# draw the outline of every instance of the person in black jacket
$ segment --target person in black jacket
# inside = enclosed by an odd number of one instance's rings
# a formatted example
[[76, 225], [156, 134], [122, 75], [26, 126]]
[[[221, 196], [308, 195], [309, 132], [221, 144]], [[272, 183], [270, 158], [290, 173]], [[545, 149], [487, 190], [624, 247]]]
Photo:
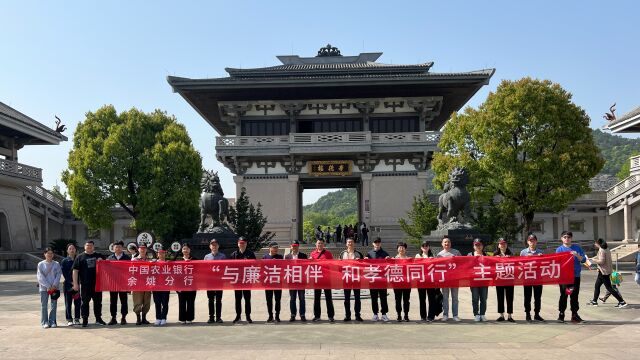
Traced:
[[[387, 293], [387, 289], [370, 289], [372, 307], [373, 315], [372, 321], [377, 321], [380, 319], [385, 322], [390, 321], [387, 315], [388, 311]], [[373, 250], [368, 251], [366, 258], [369, 259], [386, 259], [390, 258], [389, 254], [381, 247], [381, 237], [376, 237], [373, 242]], [[380, 306], [381, 318], [378, 317], [378, 313], [379, 309], [378, 304], [378, 297], [380, 300]]]
[[[247, 323], [252, 323], [252, 320], [250, 316], [251, 312], [251, 290], [235, 290], [235, 303], [236, 317], [233, 321], [234, 324], [240, 321], [241, 317], [242, 309], [242, 299], [244, 296], [245, 304], [245, 314]], [[229, 258], [234, 260], [241, 259], [256, 259], [255, 255], [252, 251], [247, 249], [247, 242], [245, 238], [241, 237], [238, 240], [238, 250], [233, 252]]]
[[[195, 300], [197, 295], [197, 291], [191, 290], [180, 290], [182, 291], [177, 291], [178, 295], [179, 309], [179, 321], [183, 324], [192, 324], [195, 318]], [[182, 243], [182, 261], [192, 261], [196, 260], [191, 253], [192, 249], [190, 244], [186, 243]]]
[[[126, 317], [128, 313], [128, 292], [115, 292], [111, 291], [110, 294], [110, 307], [111, 319], [108, 325], [115, 325], [118, 323], [116, 318], [117, 314], [117, 309], [118, 299], [120, 299], [121, 309], [121, 325], [127, 324]], [[131, 259], [124, 251], [124, 244], [122, 240], [118, 242], [114, 243], [114, 253], [108, 256], [107, 260], [118, 261], [130, 261]]]
[[[300, 305], [299, 308], [300, 321], [306, 322], [305, 311], [306, 313], [305, 290], [303, 289], [289, 289], [290, 299], [290, 308], [291, 316], [289, 321], [294, 322], [296, 318], [296, 314], [298, 313], [296, 305], [296, 298], [297, 296]], [[285, 260], [289, 260], [308, 259], [307, 255], [303, 253], [299, 252], [299, 248], [300, 244], [298, 240], [296, 240], [290, 245], [291, 252], [284, 257]]]
[[[498, 312], [500, 315], [496, 321], [500, 322], [505, 321], [504, 313], [505, 309], [504, 303], [506, 297], [506, 308], [508, 316], [506, 320], [510, 322], [515, 322], [512, 316], [513, 312], [514, 290], [514, 285], [510, 286], [496, 286], [496, 290], [498, 305]], [[512, 256], [512, 253], [508, 246], [507, 242], [504, 238], [500, 238], [498, 242], [498, 246], [494, 252], [494, 256], [503, 257], [508, 257]]]
[[95, 249], [93, 240], [86, 240], [84, 247], [84, 252], [76, 257], [73, 266], [73, 290], [80, 291], [81, 297], [81, 314], [83, 319], [82, 323], [82, 327], [87, 327], [89, 314], [89, 302], [93, 300], [93, 305], [94, 315], [96, 319], [96, 324], [101, 325], [106, 325], [102, 318], [102, 292], [95, 291], [96, 279], [96, 267], [97, 261], [104, 260], [104, 255], [94, 252]]
[[[268, 318], [267, 322], [274, 322], [274, 313], [273, 300], [275, 297], [275, 322], [279, 322], [281, 321], [279, 316], [281, 308], [281, 304], [282, 290], [265, 290], [266, 299], [268, 314]], [[278, 253], [278, 243], [274, 241], [269, 244], [269, 253], [265, 255], [261, 258], [266, 260], [270, 259], [283, 259], [282, 255]]]

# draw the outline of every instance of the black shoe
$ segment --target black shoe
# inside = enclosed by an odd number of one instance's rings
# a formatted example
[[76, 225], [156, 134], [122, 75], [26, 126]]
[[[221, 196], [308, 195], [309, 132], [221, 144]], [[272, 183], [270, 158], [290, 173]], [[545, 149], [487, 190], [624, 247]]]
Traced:
[[109, 323], [108, 324], [109, 326], [114, 325], [116, 325], [118, 323], [115, 317], [112, 317]]
[[87, 318], [83, 318], [82, 323], [82, 327], [87, 327], [88, 325], [88, 320]]
[[147, 325], [151, 324], [149, 323], [151, 322], [147, 321], [146, 316], [146, 314], [143, 314], [142, 317], [142, 324]]
[[355, 318], [356, 321], [359, 322], [363, 322], [363, 320], [361, 316], [360, 315], [356, 315]]
[[329, 317], [329, 322], [332, 323], [336, 322], [335, 321], [333, 317], [331, 317], [330, 319]]
[[136, 314], [137, 319], [136, 321], [136, 325], [142, 325], [141, 315], [140, 314]]
[[407, 314], [405, 314], [404, 319], [405, 322], [409, 322], [410, 320]]
[[246, 316], [246, 319], [247, 323], [253, 323], [253, 322], [250, 316]]
[[597, 307], [598, 305], [597, 301], [592, 300], [587, 303], [587, 304], [593, 306]]
[[345, 322], [350, 322], [351, 321], [351, 317], [346, 317], [342, 320]]
[[577, 313], [575, 314], [573, 314], [571, 319], [572, 323], [582, 323], [583, 321]]
[[562, 323], [566, 322], [565, 321], [565, 318], [564, 313], [559, 313], [558, 317], [557, 322]]
[[302, 322], [306, 322], [307, 320], [305, 316], [301, 316], [300, 319]]
[[126, 317], [124, 315], [121, 319], [120, 324], [122, 325], [126, 325], [127, 323]]
[[505, 320], [504, 316], [501, 316], [495, 321], [500, 322], [504, 322]]
[[215, 322], [218, 324], [221, 324], [225, 322], [221, 319], [221, 318], [217, 318]]
[[215, 322], [214, 318], [212, 318], [210, 317], [207, 322], [209, 324], [215, 323]]
[[530, 313], [526, 313], [526, 321], [530, 323], [531, 321], [532, 323], [532, 319]]
[[96, 318], [96, 323], [102, 325], [107, 325], [103, 320], [102, 318], [98, 318], [97, 320]]
[[239, 315], [233, 320], [234, 325], [235, 324], [238, 323], [240, 320], [241, 319]]
[[507, 321], [512, 322], [510, 323], [515, 323], [516, 321], [511, 317], [513, 316], [508, 316]]
[[289, 322], [295, 322], [296, 319], [295, 316], [291, 316]]
[[541, 322], [545, 322], [545, 321], [537, 312], [534, 316], [534, 320], [537, 321]]
[[279, 323], [280, 321], [281, 323], [281, 319], [280, 319], [278, 314], [276, 314], [275, 319], [275, 321]]
[[319, 317], [315, 317], [311, 320], [314, 322], [316, 322], [320, 321], [320, 318]]
[[397, 322], [402, 322], [403, 320], [402, 321], [402, 317], [403, 316], [399, 315], [397, 317]]
[[267, 320], [267, 324], [268, 323], [274, 322], [273, 316], [269, 316]]

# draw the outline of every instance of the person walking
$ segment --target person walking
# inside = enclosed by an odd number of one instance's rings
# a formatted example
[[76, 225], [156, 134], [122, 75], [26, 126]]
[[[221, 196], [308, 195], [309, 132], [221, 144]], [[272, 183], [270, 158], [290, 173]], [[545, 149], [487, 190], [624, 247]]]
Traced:
[[[267, 323], [275, 322], [274, 321], [278, 323], [281, 322], [280, 317], [281, 304], [282, 290], [265, 290], [266, 301], [267, 305], [268, 316]], [[269, 253], [264, 255], [262, 259], [266, 260], [273, 259], [283, 259], [284, 257], [280, 254], [278, 252], [279, 247], [277, 242], [273, 241], [269, 243]], [[274, 298], [275, 300], [275, 308], [274, 305]], [[274, 315], [274, 309], [275, 311], [275, 318]]]
[[[395, 302], [395, 307], [397, 314], [397, 322], [403, 322], [401, 321], [410, 322], [408, 315], [409, 313], [411, 288], [394, 288]], [[407, 244], [403, 242], [399, 242], [397, 245], [397, 255], [393, 258], [398, 259], [407, 259], [409, 258], [406, 253], [407, 248]], [[404, 318], [402, 315], [404, 312]]]
[[[207, 323], [218, 323], [222, 325], [223, 321], [221, 318], [223, 290], [207, 290], [208, 303], [208, 307], [209, 317]], [[216, 238], [210, 241], [209, 247], [211, 252], [209, 254], [205, 255], [204, 260], [226, 260], [226, 255], [219, 251], [219, 244]]]
[[[151, 323], [147, 319], [147, 315], [150, 310], [151, 304], [151, 298], [152, 296], [151, 291], [132, 291], [133, 310], [136, 315], [136, 325], [147, 325]], [[138, 255], [130, 259], [133, 261], [138, 261], [147, 262], [151, 260], [148, 257], [148, 251], [147, 246], [144, 242], [138, 246]]]
[[570, 308], [572, 313], [571, 320], [574, 323], [579, 323], [584, 322], [578, 314], [579, 308], [580, 277], [582, 268], [581, 264], [586, 262], [587, 258], [582, 248], [577, 244], [572, 244], [572, 239], [573, 235], [571, 231], [563, 231], [561, 234], [561, 238], [562, 244], [556, 249], [556, 253], [566, 252], [570, 252], [574, 258], [574, 278], [572, 284], [567, 284], [559, 285], [560, 294], [559, 303], [559, 313], [557, 321], [561, 323], [565, 323], [565, 311], [567, 307], [567, 300], [570, 296]]
[[342, 230], [342, 226], [339, 224], [338, 224], [335, 229], [336, 243], [342, 243], [343, 239], [342, 234], [343, 236]]
[[81, 297], [81, 305], [82, 327], [88, 327], [89, 307], [89, 302], [93, 300], [93, 309], [97, 325], [106, 325], [102, 318], [102, 292], [95, 291], [96, 279], [96, 262], [104, 260], [104, 255], [95, 252], [95, 246], [93, 240], [87, 240], [84, 245], [84, 252], [76, 257], [73, 267], [73, 290], [80, 291]]
[[[436, 299], [439, 289], [433, 288], [418, 288], [420, 316], [422, 321], [430, 322], [434, 321], [437, 311], [437, 306]], [[430, 248], [430, 245], [428, 241], [424, 241], [421, 246], [421, 251], [414, 257], [425, 259], [434, 258], [434, 255]], [[427, 299], [428, 301], [428, 312], [427, 309]]]
[[[355, 321], [362, 322], [363, 320], [361, 316], [361, 293], [360, 289], [344, 289], [344, 301], [345, 317], [343, 320], [345, 323], [351, 321], [351, 294], [353, 291], [354, 297], [354, 305]], [[355, 249], [355, 241], [351, 238], [346, 238], [346, 249], [341, 253], [340, 258], [342, 260], [356, 260], [364, 258], [363, 254], [359, 251]]]
[[[291, 316], [289, 321], [294, 322], [296, 318], [296, 314], [299, 314], [301, 321], [306, 322], [305, 312], [306, 312], [305, 289], [289, 289], [290, 299], [290, 308]], [[307, 255], [299, 251], [300, 242], [296, 239], [290, 246], [290, 253], [285, 255], [284, 260], [289, 260], [308, 259]], [[299, 304], [299, 308], [297, 307], [296, 298], [298, 299]]]
[[[110, 309], [111, 319], [108, 325], [116, 325], [118, 322], [116, 318], [117, 312], [118, 299], [120, 300], [121, 308], [120, 306], [121, 314], [121, 325], [127, 324], [126, 317], [128, 313], [128, 292], [115, 292], [111, 291], [110, 294]], [[114, 243], [113, 247], [114, 249], [114, 253], [108, 256], [106, 260], [115, 261], [130, 261], [131, 259], [124, 251], [124, 245], [123, 241], [119, 241]]]
[[[540, 316], [541, 306], [541, 297], [543, 289], [543, 285], [531, 285], [523, 287], [524, 293], [524, 307], [527, 322], [537, 321], [542, 322], [546, 321]], [[520, 256], [539, 256], [543, 255], [543, 252], [537, 248], [537, 244], [538, 240], [535, 234], [530, 234], [527, 239], [528, 247], [524, 249], [520, 252]], [[532, 321], [531, 312], [531, 303], [532, 293], [534, 300], [534, 316]]]
[[[513, 312], [514, 290], [514, 285], [509, 286], [496, 286], [497, 299], [498, 305], [498, 312], [500, 315], [496, 321], [501, 322], [505, 321], [504, 312], [505, 314], [505, 297], [506, 299], [506, 310], [508, 317], [505, 319], [510, 322], [515, 323], [515, 321], [512, 316]], [[509, 257], [513, 255], [511, 250], [508, 246], [507, 241], [503, 238], [499, 238], [497, 247], [493, 256], [502, 257]]]
[[361, 231], [362, 235], [362, 242], [363, 246], [369, 246], [369, 229], [367, 228], [365, 222], [364, 224], [363, 222]]
[[[453, 321], [458, 322], [461, 320], [458, 316], [458, 288], [442, 288], [443, 298], [443, 314], [442, 321], [448, 321], [449, 309], [449, 297], [451, 294], [451, 306]], [[461, 256], [461, 253], [457, 250], [452, 248], [451, 241], [448, 236], [443, 236], [441, 244], [443, 248], [437, 255], [437, 257], [446, 257]]]
[[[475, 322], [487, 321], [486, 314], [487, 303], [488, 293], [488, 287], [484, 286], [478, 287], [471, 287], [472, 301], [472, 306], [474, 318]], [[468, 254], [468, 256], [477, 256], [479, 257], [486, 256], [484, 249], [484, 245], [481, 239], [477, 238], [473, 240], [473, 251]]]
[[[168, 309], [170, 295], [170, 291], [155, 291], [155, 289], [152, 293], [154, 303], [156, 319], [154, 323], [155, 326], [161, 326], [166, 325], [167, 321]], [[166, 250], [160, 248], [157, 252], [157, 258], [155, 261], [158, 265], [162, 266], [167, 264], [166, 254]]]
[[[195, 318], [195, 302], [197, 291], [189, 290], [178, 291], [179, 313], [179, 321], [183, 324], [192, 324]], [[191, 245], [187, 243], [182, 243], [182, 260], [188, 262], [196, 260], [192, 255], [192, 250]]]
[[[311, 320], [315, 322], [320, 321], [321, 311], [321, 296], [323, 291], [324, 291], [327, 314], [330, 322], [333, 323], [335, 322], [334, 318], [335, 314], [332, 298], [332, 289], [314, 289], [314, 318]], [[316, 249], [310, 253], [310, 259], [318, 261], [334, 259], [331, 252], [325, 249], [325, 244], [323, 239], [318, 239], [316, 242]]]
[[[241, 318], [242, 308], [242, 300], [244, 297], [245, 305], [245, 315], [247, 323], [252, 323], [251, 315], [251, 290], [234, 290], [235, 300], [235, 304], [236, 316], [233, 322], [234, 324], [239, 322]], [[230, 259], [236, 260], [241, 259], [257, 259], [253, 251], [247, 249], [247, 241], [244, 237], [240, 237], [237, 243], [238, 249], [231, 254]]]
[[[37, 278], [41, 302], [41, 325], [44, 329], [57, 327], [56, 310], [57, 312], [57, 300], [61, 294], [59, 288], [62, 272], [60, 264], [53, 260], [54, 253], [52, 248], [48, 247], [44, 249], [44, 255], [45, 259], [37, 264]], [[50, 312], [49, 309], [49, 302], [50, 304]]]
[[65, 306], [65, 317], [67, 322], [67, 326], [80, 325], [81, 301], [80, 295], [77, 291], [73, 290], [73, 266], [75, 259], [77, 256], [77, 248], [75, 244], [69, 243], [66, 248], [67, 256], [60, 263], [62, 273], [64, 280], [63, 286]]
[[[390, 321], [387, 315], [388, 311], [387, 290], [386, 288], [383, 289], [370, 289], [371, 302], [373, 315], [372, 321], [376, 322], [380, 320], [386, 322]], [[382, 248], [381, 241], [382, 241], [380, 237], [376, 237], [373, 242], [373, 249], [367, 253], [366, 259], [389, 259], [390, 255]], [[380, 317], [378, 316], [379, 310], [381, 315]], [[380, 302], [378, 305], [378, 298]]]
[[598, 270], [598, 275], [596, 280], [593, 298], [589, 303], [591, 305], [598, 306], [598, 299], [601, 287], [603, 284], [609, 293], [618, 300], [617, 308], [624, 308], [628, 306], [616, 288], [612, 286], [610, 276], [613, 271], [612, 259], [610, 251], [607, 244], [603, 239], [599, 238], [595, 242], [594, 246], [598, 249], [597, 256], [591, 259], [591, 262], [597, 264]]

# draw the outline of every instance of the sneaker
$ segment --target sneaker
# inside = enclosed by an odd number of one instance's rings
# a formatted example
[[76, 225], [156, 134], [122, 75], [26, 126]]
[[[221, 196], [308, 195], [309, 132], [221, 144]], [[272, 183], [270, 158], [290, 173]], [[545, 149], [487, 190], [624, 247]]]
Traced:
[[314, 317], [312, 320], [312, 322], [319, 322], [320, 320], [320, 318], [318, 317]]
[[598, 305], [597, 301], [590, 300], [588, 303], [588, 305], [589, 305], [597, 307]]
[[213, 324], [215, 321], [215, 319], [211, 317], [210, 317], [207, 322], [207, 324]]
[[247, 323], [253, 323], [253, 322], [250, 316], [246, 316], [246, 319]]
[[533, 321], [531, 316], [530, 313], [526, 313], [526, 321], [530, 323]]
[[79, 319], [75, 319], [73, 323], [75, 325], [81, 325], [80, 321]]
[[540, 322], [545, 322], [545, 321], [540, 315], [536, 313], [534, 316], [534, 320]]
[[307, 320], [305, 316], [300, 316], [300, 320], [303, 322], [306, 322]]
[[193, 321], [187, 321], [186, 323], [190, 325], [191, 323], [192, 325]]
[[161, 325], [161, 320], [157, 319], [156, 319], [154, 323], [154, 326], [158, 326]]
[[57, 328], [57, 323], [51, 323], [50, 326], [50, 328]]
[[572, 323], [582, 323], [583, 321], [580, 316], [576, 313], [572, 315], [571, 320]]
[[440, 319], [444, 322], [447, 322], [448, 321], [448, 317], [447, 315], [443, 315], [442, 319]]
[[459, 322], [462, 320], [457, 316], [455, 316], [452, 318], [454, 322]]
[[166, 319], [162, 319], [161, 321], [160, 319], [160, 324], [161, 326], [166, 325], [167, 322]]
[[483, 322], [487, 322], [488, 321], [486, 315], [481, 315], [481, 318]]
[[351, 321], [351, 317], [345, 317], [343, 320], [343, 322], [350, 322]]
[[404, 317], [404, 321], [406, 322], [410, 322], [410, 320], [408, 316], [409, 315], [405, 315]]
[[96, 320], [95, 324], [97, 325], [101, 325], [105, 326], [107, 324], [100, 318]]
[[504, 316], [501, 316], [495, 320], [498, 322], [504, 322], [505, 320]]
[[233, 321], [234, 324], [238, 323], [240, 320], [240, 316], [236, 316], [236, 317]]
[[83, 317], [82, 326], [83, 327], [87, 327], [88, 325], [88, 319], [84, 318]]
[[372, 318], [372, 321], [375, 322], [379, 321], [379, 318], [377, 314], [374, 314]]
[[385, 314], [384, 314], [381, 316], [381, 320], [384, 322], [388, 322], [389, 320], [388, 316]]
[[295, 322], [296, 319], [295, 316], [291, 316], [289, 322]]
[[117, 323], [117, 321], [115, 317], [112, 317], [109, 323], [108, 324], [109, 326], [116, 325]]
[[562, 323], [566, 322], [565, 321], [565, 317], [564, 313], [559, 313], [557, 320], [557, 322]]
[[74, 325], [73, 321], [68, 321], [67, 324], [67, 326], [73, 326]]
[[356, 315], [355, 318], [356, 321], [359, 322], [363, 322], [363, 320], [361, 316], [360, 315]]
[[45, 329], [47, 329], [51, 326], [48, 324], [42, 324], [42, 328]]
[[508, 316], [507, 321], [513, 323], [517, 322], [511, 317], [513, 316]]
[[397, 318], [397, 322], [402, 322], [403, 320], [401, 315], [398, 315]]
[[481, 322], [482, 320], [481, 316], [479, 315], [475, 315], [474, 320], [476, 322]]
[[127, 321], [125, 317], [122, 317], [120, 323], [122, 325], [126, 325], [127, 323]]
[[330, 324], [331, 323], [335, 323], [335, 319], [332, 317], [330, 318], [329, 319]]
[[605, 301], [608, 300], [604, 297], [600, 297], [599, 299], [603, 304], [607, 302]]
[[266, 322], [269, 323], [275, 322], [274, 321], [273, 316], [269, 316]]
[[224, 323], [222, 319], [221, 318], [217, 318], [216, 321], [216, 323], [220, 324]]
[[183, 325], [186, 325], [187, 323], [187, 321], [181, 321], [182, 326]]
[[615, 307], [618, 308], [625, 308], [629, 305], [627, 303], [623, 301], [623, 302], [618, 303]]

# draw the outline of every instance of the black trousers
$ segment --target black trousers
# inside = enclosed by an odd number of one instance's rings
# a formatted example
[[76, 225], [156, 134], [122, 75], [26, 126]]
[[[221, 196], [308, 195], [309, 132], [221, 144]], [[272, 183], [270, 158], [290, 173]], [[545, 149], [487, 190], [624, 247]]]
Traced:
[[597, 303], [600, 292], [600, 289], [603, 284], [608, 292], [618, 300], [618, 302], [624, 302], [624, 300], [620, 294], [617, 288], [613, 287], [610, 280], [610, 275], [603, 275], [599, 270], [595, 285], [593, 301]]
[[251, 290], [234, 290], [235, 298], [235, 304], [236, 316], [240, 316], [242, 312], [242, 299], [244, 296], [245, 304], [245, 315], [250, 317], [251, 311]]
[[299, 314], [301, 317], [305, 316], [306, 308], [305, 294], [305, 290], [289, 290], [290, 298], [290, 307], [291, 317], [295, 317], [298, 312], [296, 301], [297, 296], [300, 306], [299, 307]]
[[321, 296], [323, 290], [324, 292], [327, 311], [327, 314], [330, 319], [334, 318], [335, 314], [333, 305], [331, 289], [314, 289], [314, 318], [320, 318], [321, 314]]
[[[65, 316], [67, 321], [70, 321], [74, 319], [78, 320], [80, 319], [81, 305], [81, 298], [74, 300], [71, 294], [71, 290], [64, 292], [65, 308]], [[72, 305], [73, 307], [73, 316], [72, 313]]]
[[350, 318], [351, 316], [351, 311], [350, 307], [351, 299], [351, 293], [353, 290], [354, 298], [354, 311], [356, 316], [360, 316], [361, 310], [361, 302], [360, 289], [344, 289], [344, 301], [345, 317]]
[[496, 286], [497, 299], [498, 303], [498, 313], [505, 313], [505, 305], [504, 307], [505, 297], [506, 297], [506, 305], [508, 315], [513, 313], [514, 288], [514, 286]]
[[532, 286], [524, 286], [524, 309], [527, 314], [531, 312], [531, 298], [533, 292], [534, 302], [534, 311], [537, 315], [541, 309], [541, 297], [543, 289], [543, 285], [534, 285]]
[[281, 304], [282, 290], [265, 290], [267, 309], [269, 317], [273, 317], [273, 300], [275, 297], [275, 312], [276, 316], [278, 316], [281, 310]]
[[567, 287], [568, 288], [572, 286], [573, 290], [570, 296], [570, 306], [572, 314], [576, 314], [579, 310], [579, 301], [580, 281], [580, 277], [574, 277], [574, 284], [561, 285], [559, 286], [560, 290], [559, 307], [559, 312], [564, 313], [567, 307], [567, 299], [569, 296], [566, 292]]
[[405, 315], [408, 316], [410, 304], [410, 297], [411, 289], [394, 289], [395, 301], [395, 307], [396, 311], [399, 316], [404, 312]]
[[156, 318], [158, 320], [166, 320], [167, 318], [170, 293], [169, 291], [153, 291], [152, 294], [155, 308]]
[[121, 307], [121, 314], [124, 318], [128, 313], [128, 292], [110, 292], [110, 313], [112, 318], [115, 318], [117, 315], [117, 308], [118, 298], [120, 299]]
[[195, 301], [197, 293], [196, 291], [178, 291], [179, 313], [179, 321], [193, 321], [195, 317]]
[[381, 314], [385, 316], [388, 312], [387, 293], [387, 289], [370, 289], [372, 308], [374, 315], [378, 314], [379, 310], [378, 301], [378, 297], [380, 300]]
[[81, 311], [83, 319], [88, 319], [89, 315], [89, 302], [93, 300], [93, 305], [94, 315], [96, 319], [102, 319], [102, 292], [95, 292], [95, 284], [91, 284], [83, 285], [81, 284], [80, 288], [81, 298]]
[[222, 290], [209, 290], [207, 292], [208, 302], [208, 306], [209, 318], [213, 320], [214, 319], [221, 319], [222, 302], [222, 298], [223, 294]]
[[[436, 289], [428, 288], [430, 289], [419, 288], [418, 291], [419, 297], [419, 301], [420, 315], [423, 320], [427, 318], [433, 320], [436, 316], [436, 296], [437, 292]], [[427, 310], [427, 298], [428, 300], [428, 313]]]

